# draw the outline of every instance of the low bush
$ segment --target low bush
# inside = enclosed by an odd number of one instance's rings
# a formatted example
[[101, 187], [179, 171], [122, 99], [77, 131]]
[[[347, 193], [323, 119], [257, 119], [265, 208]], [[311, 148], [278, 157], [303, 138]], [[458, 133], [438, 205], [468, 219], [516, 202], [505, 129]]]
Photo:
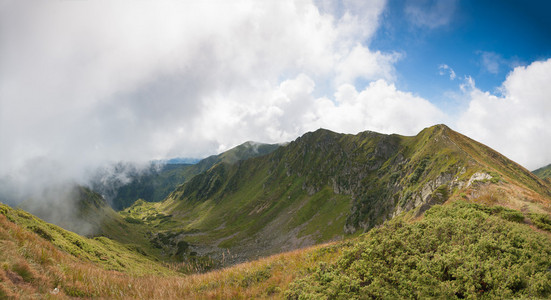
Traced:
[[516, 223], [523, 215], [504, 208], [497, 208], [462, 202], [451, 205], [435, 206], [426, 212], [425, 217], [417, 222], [409, 223], [400, 218], [389, 222], [379, 228], [374, 229], [343, 253], [335, 264], [320, 263], [311, 274], [292, 283], [285, 293], [286, 299], [342, 299], [377, 298], [392, 299], [415, 298], [544, 298], [551, 297], [551, 241], [548, 235], [534, 231], [526, 225]]

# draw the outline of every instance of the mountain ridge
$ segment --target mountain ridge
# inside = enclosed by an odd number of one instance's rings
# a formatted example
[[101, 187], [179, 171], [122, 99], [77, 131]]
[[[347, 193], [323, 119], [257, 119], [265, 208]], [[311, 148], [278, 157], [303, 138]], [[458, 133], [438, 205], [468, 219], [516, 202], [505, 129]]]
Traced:
[[[238, 161], [261, 155], [267, 154], [279, 147], [279, 144], [266, 144], [249, 141], [216, 155], [212, 155], [193, 164], [168, 164], [162, 165], [157, 162], [151, 164], [149, 168], [141, 171], [131, 169], [129, 173], [123, 165], [120, 171], [115, 170], [111, 171], [104, 175], [98, 174], [91, 184], [92, 189], [107, 197], [112, 207], [116, 210], [121, 210], [130, 206], [138, 199], [142, 199], [148, 202], [158, 202], [164, 199], [179, 185], [186, 182], [194, 176], [207, 170], [215, 164], [221, 162], [232, 164]], [[128, 182], [123, 184], [117, 181], [119, 177], [119, 173], [124, 174]]]
[[[57, 293], [62, 297], [83, 297], [218, 298], [249, 297], [266, 298], [333, 297], [336, 290], [343, 296], [378, 295], [398, 283], [402, 287], [395, 295], [436, 295], [459, 298], [471, 295], [505, 297], [545, 297], [551, 294], [550, 260], [551, 252], [551, 202], [549, 184], [490, 148], [442, 125], [426, 128], [414, 136], [389, 135], [368, 131], [355, 134], [341, 134], [323, 129], [310, 132], [267, 154], [233, 162], [219, 161], [179, 186], [163, 201], [154, 203], [141, 200], [122, 211], [114, 212], [100, 195], [84, 187], [77, 187], [74, 194], [81, 218], [97, 225], [99, 230], [94, 238], [85, 238], [45, 222], [26, 212], [0, 204], [0, 264], [0, 297], [19, 297]], [[244, 262], [252, 262], [201, 275], [181, 276]], [[300, 248], [304, 249], [251, 261], [257, 258]], [[308, 248], [328, 241], [332, 243]], [[484, 253], [480, 258], [472, 253]]]
[[[549, 197], [548, 185], [519, 165], [502, 156], [497, 152], [442, 125], [437, 125], [425, 129], [415, 136], [388, 135], [367, 131], [354, 135], [337, 133], [323, 129], [308, 133], [267, 155], [240, 161], [234, 164], [218, 163], [174, 190], [167, 199], [150, 208], [171, 216], [171, 226], [156, 225], [161, 229], [173, 233], [175, 240], [188, 242], [193, 250], [206, 255], [214, 255], [229, 250], [241, 254], [239, 261], [358, 234], [381, 224], [405, 211], [416, 210], [417, 217], [433, 205], [443, 203], [452, 198], [472, 198], [484, 196], [493, 201], [503, 202], [512, 207], [523, 206], [528, 210], [542, 210], [541, 206]], [[132, 211], [132, 207], [124, 213], [143, 220], [149, 217]], [[534, 204], [516, 201], [518, 195], [533, 200]], [[317, 227], [325, 223], [323, 232]]]

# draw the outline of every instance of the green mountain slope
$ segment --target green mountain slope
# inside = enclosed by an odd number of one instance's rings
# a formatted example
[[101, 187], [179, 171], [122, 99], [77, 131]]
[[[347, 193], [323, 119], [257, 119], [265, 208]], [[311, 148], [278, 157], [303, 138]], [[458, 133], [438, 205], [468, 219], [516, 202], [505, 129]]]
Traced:
[[[196, 164], [168, 164], [164, 165], [154, 164], [144, 171], [133, 170], [131, 167], [129, 171], [122, 165], [115, 168], [114, 174], [110, 173], [96, 178], [92, 184], [92, 189], [110, 198], [110, 204], [116, 210], [121, 210], [132, 205], [137, 199], [142, 199], [148, 202], [158, 202], [164, 199], [179, 185], [190, 179], [194, 176], [207, 170], [216, 164], [221, 162], [232, 164], [238, 161], [267, 154], [272, 152], [280, 146], [276, 144], [265, 144], [253, 142], [247, 142], [220, 154], [210, 156], [200, 161]], [[118, 173], [126, 173], [128, 183], [121, 184]]]
[[[162, 265], [156, 257], [148, 253], [134, 243], [139, 242], [139, 235], [135, 232], [141, 230], [132, 224], [126, 224], [122, 222], [114, 227], [120, 226], [122, 230], [118, 230], [118, 238], [127, 241], [127, 243], [121, 243], [102, 235], [92, 238], [87, 238], [72, 232], [66, 230], [54, 224], [48, 223], [29, 213], [20, 209], [15, 209], [0, 203], [0, 214], [9, 221], [21, 228], [34, 233], [64, 252], [69, 254], [80, 261], [87, 262], [92, 262], [106, 269], [123, 271], [134, 274], [174, 274], [169, 269]], [[108, 223], [100, 230], [111, 230], [114, 225]], [[7, 239], [6, 235], [2, 237], [1, 241]], [[89, 207], [85, 209], [93, 209]]]
[[[433, 205], [442, 203], [451, 198], [481, 198], [488, 202], [502, 202], [509, 206], [530, 211], [543, 211], [550, 196], [549, 186], [525, 169], [491, 149], [456, 132], [443, 125], [438, 125], [426, 129], [412, 137], [364, 132], [357, 135], [338, 134], [324, 129], [309, 133], [267, 155], [238, 162], [234, 164], [218, 163], [204, 173], [199, 174], [177, 189], [163, 202], [156, 204], [140, 203], [121, 213], [142, 221], [170, 239], [173, 244], [183, 241], [190, 245], [189, 251], [218, 256], [229, 251], [232, 260], [238, 261], [314, 244], [364, 232], [405, 211], [415, 210], [417, 217]], [[523, 202], [517, 199], [531, 199]]]
[[551, 164], [533, 171], [534, 174], [543, 179], [551, 179]]
[[524, 216], [520, 212], [497, 206], [492, 207], [456, 201], [453, 205], [436, 206], [427, 211], [423, 220], [412, 223], [406, 221], [401, 217], [371, 231], [360, 239], [349, 243], [343, 254], [333, 263], [321, 263], [307, 276], [293, 282], [285, 293], [286, 299], [376, 299], [380, 298], [397, 299], [419, 298], [424, 299], [449, 299], [480, 298], [484, 299], [547, 298], [551, 296], [551, 235], [533, 230], [524, 224]]
[[[544, 298], [551, 296], [551, 197], [549, 184], [493, 150], [439, 124], [410, 137], [364, 132], [357, 135], [339, 134], [325, 130], [309, 133], [266, 155], [230, 163], [220, 161], [179, 187], [164, 201], [155, 203], [140, 201], [121, 212], [115, 212], [100, 195], [86, 188], [75, 186], [61, 198], [74, 200], [70, 206], [74, 219], [65, 219], [50, 212], [62, 211], [63, 206], [29, 208], [57, 222], [78, 222], [87, 225], [78, 227], [71, 223], [63, 225], [80, 229], [94, 228], [95, 238], [86, 238], [45, 222], [22, 210], [0, 205], [0, 298], [47, 298], [56, 293], [62, 297], [181, 299], [206, 298], [360, 298], [366, 296], [376, 298]], [[207, 274], [181, 276], [257, 257], [343, 238], [351, 239], [270, 257]]]
[[28, 211], [39, 218], [67, 230], [89, 238], [97, 238], [103, 241], [115, 242], [123, 246], [136, 252], [136, 254], [144, 255], [151, 259], [158, 260], [171, 261], [171, 257], [162, 252], [163, 251], [151, 243], [151, 232], [143, 223], [135, 221], [131, 219], [125, 219], [111, 208], [102, 196], [95, 192], [85, 187], [73, 185], [57, 190], [66, 192], [62, 198], [64, 200], [57, 202], [48, 202], [43, 205], [38, 205], [39, 199], [23, 203], [19, 207]]

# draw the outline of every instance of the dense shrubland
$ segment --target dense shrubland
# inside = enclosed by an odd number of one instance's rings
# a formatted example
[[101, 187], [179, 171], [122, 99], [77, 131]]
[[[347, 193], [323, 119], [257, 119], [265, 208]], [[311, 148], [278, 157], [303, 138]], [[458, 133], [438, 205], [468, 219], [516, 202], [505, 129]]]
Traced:
[[425, 217], [417, 222], [409, 223], [400, 218], [373, 230], [356, 242], [334, 263], [321, 263], [307, 276], [294, 282], [285, 294], [288, 299], [383, 298], [389, 299], [411, 298], [546, 298], [551, 296], [551, 240], [548, 234], [535, 231], [525, 224], [522, 213], [501, 207], [493, 207], [459, 202], [452, 205], [434, 207], [427, 211]]

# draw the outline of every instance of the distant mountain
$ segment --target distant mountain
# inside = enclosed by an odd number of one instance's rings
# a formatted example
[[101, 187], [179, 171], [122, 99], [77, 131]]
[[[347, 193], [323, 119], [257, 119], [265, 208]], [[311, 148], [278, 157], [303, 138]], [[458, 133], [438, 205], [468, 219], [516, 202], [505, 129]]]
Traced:
[[551, 180], [551, 164], [550, 164], [546, 166], [538, 169], [532, 172], [535, 174], [539, 177], [543, 179], [546, 179]]
[[229, 164], [232, 164], [238, 161], [267, 154], [278, 148], [279, 144], [264, 144], [249, 141], [220, 154], [210, 156], [193, 164], [182, 164], [176, 163], [179, 159], [169, 160], [165, 165], [157, 161], [146, 168], [136, 168], [135, 166], [121, 163], [117, 165], [112, 169], [98, 173], [91, 186], [92, 189], [98, 192], [106, 197], [111, 205], [116, 210], [121, 210], [132, 205], [137, 199], [142, 199], [148, 202], [158, 202], [164, 199], [179, 185], [187, 181], [196, 175], [209, 169], [214, 165], [221, 162]]
[[104, 196], [115, 210], [121, 210], [133, 204], [136, 200], [141, 199], [152, 202], [160, 201], [166, 197], [174, 188], [185, 181], [188, 174], [186, 171], [192, 165], [188, 164], [161, 164], [153, 163], [144, 168], [138, 168], [132, 165], [121, 163], [108, 170], [101, 170], [97, 173], [90, 186], [91, 188]]
[[[509, 206], [522, 206], [528, 210], [540, 210], [539, 203], [551, 197], [550, 186], [522, 167], [489, 148], [442, 125], [438, 125], [426, 129], [412, 137], [365, 132], [356, 135], [340, 134], [321, 129], [307, 134], [267, 155], [228, 164], [222, 160], [195, 176], [179, 187], [163, 202], [153, 205], [141, 203], [126, 210], [124, 214], [140, 220], [169, 234], [173, 241], [184, 241], [199, 253], [216, 255], [227, 250], [236, 254], [235, 261], [297, 248], [364, 232], [405, 211], [414, 210], [417, 217], [434, 204], [441, 204], [450, 199], [466, 199], [479, 198], [489, 202], [509, 201]], [[151, 222], [158, 212], [171, 217], [165, 223]], [[532, 202], [518, 201], [518, 194]]]
[[249, 141], [242, 144], [220, 154], [210, 156], [202, 160], [190, 168], [193, 175], [196, 175], [205, 171], [206, 171], [216, 164], [220, 163], [233, 164], [243, 160], [265, 155], [271, 153], [281, 146], [280, 144], [266, 144], [250, 141]]
[[158, 160], [152, 162], [155, 164], [162, 164], [160, 165], [169, 164], [167, 165], [174, 164], [195, 164], [202, 160], [201, 159], [195, 158], [170, 158], [172, 159]]

